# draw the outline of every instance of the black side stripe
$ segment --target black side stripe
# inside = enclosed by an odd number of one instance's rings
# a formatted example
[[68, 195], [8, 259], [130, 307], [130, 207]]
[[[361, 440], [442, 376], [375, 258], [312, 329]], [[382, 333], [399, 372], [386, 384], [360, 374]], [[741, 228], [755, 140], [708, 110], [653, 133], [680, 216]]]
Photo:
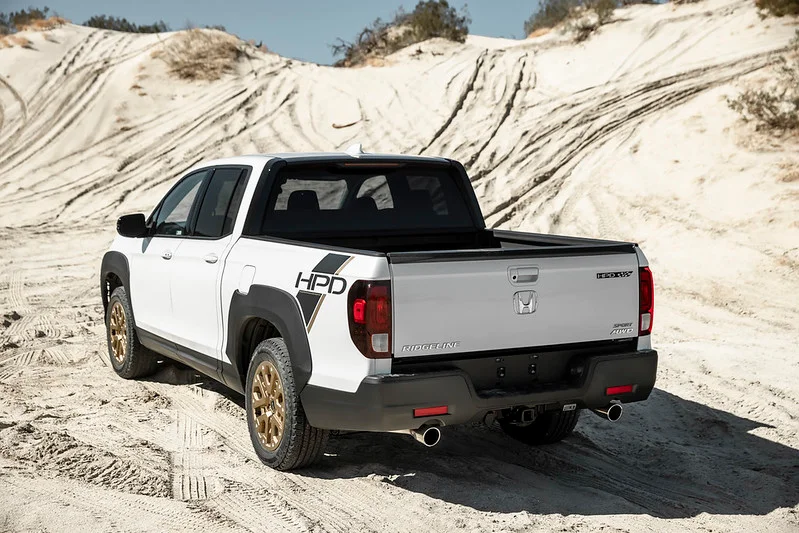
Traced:
[[297, 294], [297, 298], [301, 309], [304, 321], [307, 327], [322, 296], [321, 294], [304, 291], [299, 291]]
[[[311, 328], [324, 300], [326, 295], [307, 291], [300, 290], [296, 296], [300, 306], [306, 328], [310, 332]], [[353, 258], [352, 256], [330, 253], [323, 258], [313, 269], [312, 271], [316, 273], [334, 275], [339, 273]]]
[[314, 272], [329, 274], [335, 274], [342, 265], [352, 257], [350, 256], [331, 253], [325, 256], [313, 269]]

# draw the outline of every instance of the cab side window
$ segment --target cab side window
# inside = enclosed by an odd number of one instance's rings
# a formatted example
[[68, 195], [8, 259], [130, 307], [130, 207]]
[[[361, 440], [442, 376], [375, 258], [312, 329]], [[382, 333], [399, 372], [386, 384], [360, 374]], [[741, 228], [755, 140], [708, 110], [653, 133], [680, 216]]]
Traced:
[[155, 218], [154, 231], [155, 235], [176, 236], [188, 235], [188, 225], [192, 212], [192, 208], [202, 187], [203, 181], [210, 173], [210, 169], [192, 174], [181, 181], [164, 199]]
[[240, 168], [220, 168], [215, 170], [211, 178], [199, 208], [197, 219], [192, 235], [200, 237], [207, 237], [216, 238], [229, 234], [232, 229], [243, 193], [246, 180], [247, 170]]

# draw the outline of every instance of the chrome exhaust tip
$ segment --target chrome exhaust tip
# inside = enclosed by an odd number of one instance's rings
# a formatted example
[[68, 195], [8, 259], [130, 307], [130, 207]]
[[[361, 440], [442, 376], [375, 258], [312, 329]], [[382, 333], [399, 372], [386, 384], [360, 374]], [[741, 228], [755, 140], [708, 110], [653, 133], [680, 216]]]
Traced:
[[427, 447], [432, 447], [438, 444], [441, 438], [441, 432], [439, 428], [435, 426], [424, 426], [416, 430], [411, 430], [411, 435], [420, 443]]
[[619, 401], [615, 400], [608, 407], [597, 409], [593, 409], [593, 412], [599, 416], [608, 420], [612, 422], [616, 422], [622, 417], [623, 413], [623, 409], [622, 405]]
[[441, 438], [441, 431], [437, 425], [424, 425], [417, 429], [398, 430], [389, 431], [392, 433], [407, 434], [411, 436], [417, 441], [427, 447], [432, 447], [438, 444]]

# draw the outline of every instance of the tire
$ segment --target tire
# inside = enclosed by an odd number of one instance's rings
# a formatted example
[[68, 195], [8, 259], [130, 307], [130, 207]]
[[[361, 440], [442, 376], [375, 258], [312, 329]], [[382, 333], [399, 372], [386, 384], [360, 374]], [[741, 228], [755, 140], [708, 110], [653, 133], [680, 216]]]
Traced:
[[552, 444], [561, 441], [572, 433], [579, 419], [580, 413], [579, 408], [572, 411], [551, 411], [540, 414], [532, 423], [522, 426], [500, 420], [500, 425], [505, 433], [513, 438], [530, 445]]
[[245, 393], [245, 403], [249, 432], [252, 444], [260, 460], [269, 467], [282, 472], [309, 466], [322, 457], [329, 435], [329, 431], [315, 428], [308, 423], [296, 388], [289, 354], [283, 338], [272, 338], [262, 342], [256, 347], [248, 369]]
[[140, 344], [136, 333], [131, 306], [124, 287], [118, 287], [113, 292], [109, 300], [106, 316], [107, 342], [110, 361], [113, 368], [120, 377], [127, 379], [133, 379], [148, 376], [156, 370], [158, 363], [157, 356]]

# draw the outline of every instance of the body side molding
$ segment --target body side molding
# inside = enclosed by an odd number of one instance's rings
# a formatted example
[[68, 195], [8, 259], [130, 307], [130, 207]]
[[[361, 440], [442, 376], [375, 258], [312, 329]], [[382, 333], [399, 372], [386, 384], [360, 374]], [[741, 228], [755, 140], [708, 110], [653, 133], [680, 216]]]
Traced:
[[250, 319], [259, 318], [269, 321], [278, 329], [284, 340], [290, 354], [297, 392], [301, 392], [310, 379], [312, 368], [311, 354], [304, 321], [299, 307], [294, 297], [281, 289], [262, 285], [252, 285], [247, 295], [235, 291], [231, 300], [228, 317], [226, 353], [232, 364], [222, 363], [222, 376], [226, 384], [239, 392], [243, 392], [242, 380], [247, 374], [247, 361], [251, 354], [241, 353], [241, 338], [246, 324]]
[[139, 340], [143, 346], [165, 357], [182, 363], [189, 366], [195, 370], [217, 381], [222, 381], [219, 372], [219, 360], [186, 347], [137, 327], [136, 330]]

